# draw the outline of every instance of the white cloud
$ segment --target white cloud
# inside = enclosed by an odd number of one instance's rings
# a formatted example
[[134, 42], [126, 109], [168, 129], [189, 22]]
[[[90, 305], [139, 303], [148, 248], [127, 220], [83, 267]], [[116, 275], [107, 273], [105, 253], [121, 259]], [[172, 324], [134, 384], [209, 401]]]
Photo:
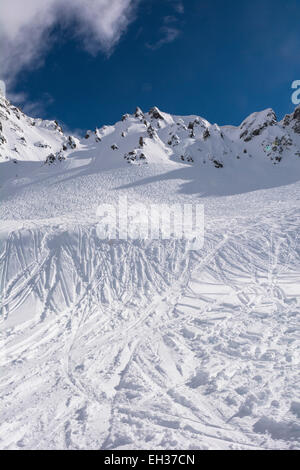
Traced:
[[59, 22], [63, 25], [67, 25], [71, 22], [76, 21], [76, 34], [82, 41], [84, 48], [91, 53], [96, 53], [100, 50], [109, 55], [134, 16], [134, 9], [139, 0], [25, 0], [0, 0], [0, 75], [9, 83], [13, 82], [18, 73], [26, 67], [35, 67], [41, 63], [45, 53], [55, 39], [49, 34], [52, 27]]
[[155, 43], [153, 44], [149, 44], [148, 42], [147, 46], [149, 49], [156, 50], [163, 46], [163, 45], [171, 43], [176, 40], [179, 35], [181, 31], [177, 28], [168, 26], [164, 26], [160, 28], [160, 32], [162, 37]]

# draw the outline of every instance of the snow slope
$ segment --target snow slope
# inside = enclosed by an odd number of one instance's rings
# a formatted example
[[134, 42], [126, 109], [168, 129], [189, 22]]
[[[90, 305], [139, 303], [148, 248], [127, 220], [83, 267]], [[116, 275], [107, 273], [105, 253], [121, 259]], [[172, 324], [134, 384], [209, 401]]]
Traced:
[[[57, 124], [28, 118], [0, 96], [0, 201], [0, 282], [1, 288], [0, 311], [0, 449], [300, 449], [299, 350], [300, 275], [299, 213], [300, 199], [300, 109], [278, 123], [272, 110], [254, 114], [237, 127], [212, 125], [198, 116], [180, 117], [163, 113], [155, 108], [144, 114], [138, 107], [134, 115], [125, 115], [117, 124], [89, 131], [82, 140], [66, 137]], [[97, 236], [97, 206], [103, 202], [115, 202], [126, 195], [129, 202], [202, 203], [205, 208], [205, 243], [203, 249], [192, 252], [184, 240], [101, 241]]]

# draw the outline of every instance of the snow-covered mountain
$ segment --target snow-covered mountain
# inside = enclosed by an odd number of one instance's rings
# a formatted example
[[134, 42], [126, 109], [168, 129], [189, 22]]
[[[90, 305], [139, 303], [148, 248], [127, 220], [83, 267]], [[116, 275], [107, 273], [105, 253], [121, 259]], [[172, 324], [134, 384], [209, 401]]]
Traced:
[[255, 165], [278, 164], [283, 161], [289, 165], [298, 164], [300, 156], [300, 107], [292, 114], [285, 117], [282, 121], [278, 122], [274, 111], [270, 109], [255, 113], [245, 119], [239, 127], [213, 125], [199, 116], [176, 116], [162, 112], [156, 107], [145, 113], [138, 107], [133, 115], [126, 114], [114, 125], [104, 126], [88, 132], [81, 141], [71, 136], [65, 136], [62, 129], [56, 121], [29, 118], [7, 100], [0, 96], [0, 161], [39, 161], [51, 163], [73, 156], [71, 151], [90, 148], [96, 153], [100, 165], [106, 160], [119, 166], [122, 161], [132, 164], [164, 163], [174, 161], [196, 166], [213, 166], [218, 169], [225, 167], [239, 167], [244, 164], [248, 166], [250, 159], [254, 159]]
[[[212, 125], [198, 116], [179, 117], [164, 113], [155, 107], [145, 114], [138, 107], [132, 115], [124, 115], [116, 124], [89, 131], [80, 139], [66, 135], [56, 122], [29, 118], [5, 99], [0, 97], [0, 440], [0, 449], [300, 449], [299, 359], [300, 269], [300, 107], [278, 123], [272, 109], [253, 114], [237, 127]], [[101, 240], [97, 235], [97, 208], [102, 202], [117, 203], [126, 196], [130, 202], [177, 204], [203, 204], [205, 211], [205, 243], [203, 249], [191, 251], [185, 240]]]
[[48, 156], [51, 161], [51, 154], [59, 160], [66, 158], [64, 152], [76, 147], [76, 139], [70, 136], [64, 136], [62, 129], [57, 122], [31, 118], [27, 116], [18, 108], [10, 104], [10, 102], [0, 95], [0, 162], [11, 161], [45, 161]]
[[117, 158], [123, 158], [130, 163], [164, 162], [170, 160], [198, 165], [212, 165], [219, 169], [225, 166], [232, 167], [240, 164], [235, 160], [247, 161], [254, 157], [258, 165], [264, 162], [278, 164], [284, 159], [299, 163], [300, 125], [299, 116], [300, 108], [295, 111], [293, 115], [285, 117], [283, 121], [277, 122], [276, 115], [271, 109], [251, 115], [239, 127], [211, 125], [208, 121], [198, 116], [174, 116], [162, 112], [156, 108], [151, 109], [148, 113], [144, 113], [138, 107], [133, 115], [123, 115], [122, 121], [113, 126], [109, 126], [87, 133], [86, 137], [100, 144], [98, 154], [103, 155], [109, 148], [114, 151]]

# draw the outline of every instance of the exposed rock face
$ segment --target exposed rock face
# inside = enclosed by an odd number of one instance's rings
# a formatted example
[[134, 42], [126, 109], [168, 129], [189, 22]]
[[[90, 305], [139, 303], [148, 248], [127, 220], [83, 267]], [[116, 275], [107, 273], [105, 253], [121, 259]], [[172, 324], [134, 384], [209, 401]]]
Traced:
[[269, 126], [274, 126], [277, 122], [277, 118], [275, 112], [271, 109], [258, 113], [255, 113], [245, 120], [240, 127], [241, 131], [240, 138], [247, 142], [251, 141], [253, 137], [261, 135], [262, 131]]
[[137, 107], [135, 111], [134, 116], [137, 118], [144, 119], [145, 117], [143, 111], [142, 112], [141, 108]]
[[149, 114], [153, 119], [162, 120], [164, 120], [164, 118], [157, 107], [154, 107], [150, 109]]
[[210, 133], [208, 129], [206, 129], [203, 134], [203, 139], [205, 140], [209, 138], [210, 137]]
[[73, 137], [71, 136], [69, 136], [68, 139], [68, 144], [71, 149], [75, 149], [77, 146], [75, 141]]
[[[50, 147], [49, 144], [48, 144], [45, 142], [37, 141], [39, 142], [35, 142], [34, 144], [36, 147], [43, 148], [48, 148]], [[25, 138], [22, 139], [25, 139], [23, 140], [24, 144], [26, 142]]]
[[92, 138], [90, 137], [95, 136], [95, 140], [97, 143], [101, 142], [101, 137], [99, 135], [99, 130], [97, 127], [94, 131], [88, 130], [85, 135], [85, 138], [86, 140]]
[[56, 120], [54, 122], [57, 130], [63, 134], [63, 129], [62, 128]]
[[155, 130], [152, 125], [149, 125], [147, 129], [147, 133], [150, 138], [153, 139], [157, 135]]
[[58, 152], [54, 155], [54, 154], [47, 155], [49, 156], [46, 158], [45, 164], [51, 165], [57, 162], [57, 161], [61, 162], [61, 161], [65, 160], [65, 156], [64, 156], [62, 151]]
[[124, 155], [124, 159], [127, 160], [128, 163], [133, 164], [147, 164], [147, 159], [144, 153], [139, 150], [140, 149], [136, 149], [129, 152]]
[[284, 128], [290, 126], [295, 133], [300, 134], [300, 106], [298, 106], [295, 110], [293, 114], [289, 115], [286, 115], [283, 121]]
[[222, 163], [217, 160], [213, 160], [214, 166], [217, 168], [222, 168], [224, 167], [223, 163]]
[[5, 138], [1, 133], [0, 136], [0, 144], [4, 144], [7, 143], [7, 142]]
[[180, 141], [180, 139], [178, 135], [177, 134], [173, 134], [168, 142], [168, 145], [172, 146], [176, 146], [179, 145]]

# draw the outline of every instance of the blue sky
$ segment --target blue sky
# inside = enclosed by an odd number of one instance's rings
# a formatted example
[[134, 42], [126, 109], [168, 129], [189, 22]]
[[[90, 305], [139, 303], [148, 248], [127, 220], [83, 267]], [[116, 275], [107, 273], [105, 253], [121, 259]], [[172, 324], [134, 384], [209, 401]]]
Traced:
[[197, 114], [220, 124], [238, 124], [251, 112], [272, 106], [280, 118], [293, 109], [291, 83], [300, 77], [300, 31], [299, 27], [300, 11], [300, 2], [296, 0], [209, 0], [141, 0], [134, 5], [126, 24], [118, 31], [110, 36], [111, 46], [95, 42], [88, 30], [78, 35], [78, 29], [83, 27], [78, 18], [66, 19], [54, 18], [43, 38], [49, 45], [18, 69], [11, 68], [9, 89], [11, 98], [25, 107], [25, 111], [47, 118], [55, 118], [64, 123], [68, 129], [80, 131], [115, 122], [126, 112], [133, 112], [137, 105], [146, 111], [155, 104], [164, 111], [176, 114]]

